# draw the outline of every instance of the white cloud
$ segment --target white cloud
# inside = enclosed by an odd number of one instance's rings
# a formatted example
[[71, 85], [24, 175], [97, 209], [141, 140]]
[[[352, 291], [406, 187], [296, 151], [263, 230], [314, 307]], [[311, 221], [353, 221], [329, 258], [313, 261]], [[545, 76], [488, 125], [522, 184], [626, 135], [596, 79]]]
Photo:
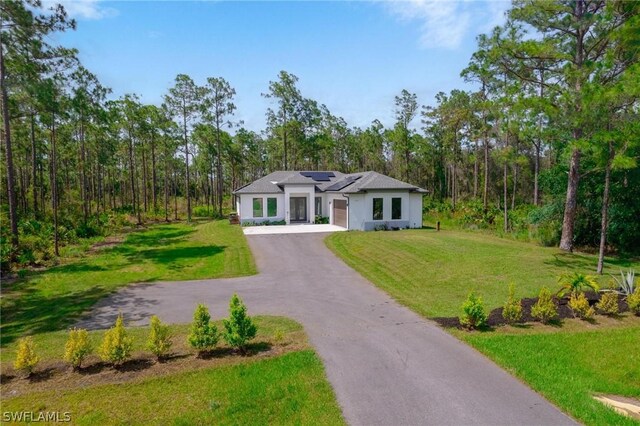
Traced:
[[420, 33], [419, 42], [423, 48], [439, 48], [454, 49], [460, 46], [464, 38], [470, 31], [487, 32], [496, 25], [501, 24], [504, 20], [504, 12], [509, 6], [510, 2], [506, 0], [480, 1], [447, 0], [389, 0], [385, 3], [390, 13], [401, 20], [409, 22], [417, 21], [420, 25]]
[[510, 7], [511, 3], [508, 1], [495, 0], [491, 1], [486, 1], [486, 17], [484, 26], [480, 27], [481, 31], [485, 33], [491, 31], [495, 27], [504, 24], [506, 20], [506, 12]]
[[112, 17], [118, 15], [118, 10], [112, 7], [104, 6], [102, 5], [100, 0], [47, 0], [42, 2], [45, 9], [60, 3], [64, 7], [69, 17], [77, 19], [96, 20]]

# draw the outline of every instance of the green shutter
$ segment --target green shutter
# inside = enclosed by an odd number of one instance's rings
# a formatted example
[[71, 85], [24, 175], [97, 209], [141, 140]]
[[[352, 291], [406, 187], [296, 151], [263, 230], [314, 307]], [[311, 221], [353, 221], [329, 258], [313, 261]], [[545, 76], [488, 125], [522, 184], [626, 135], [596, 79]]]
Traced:
[[253, 198], [253, 217], [255, 218], [259, 218], [263, 217], [263, 199], [261, 198]]
[[267, 213], [268, 217], [273, 217], [277, 216], [277, 198], [268, 198], [267, 201]]

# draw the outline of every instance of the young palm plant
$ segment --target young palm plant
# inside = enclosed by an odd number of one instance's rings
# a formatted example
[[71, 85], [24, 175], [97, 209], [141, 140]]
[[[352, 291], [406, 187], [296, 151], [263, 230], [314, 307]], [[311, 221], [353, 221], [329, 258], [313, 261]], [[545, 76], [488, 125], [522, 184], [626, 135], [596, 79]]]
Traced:
[[581, 292], [586, 289], [590, 289], [594, 291], [598, 291], [599, 287], [594, 277], [589, 275], [578, 273], [577, 272], [572, 274], [565, 274], [559, 277], [558, 281], [561, 287], [557, 294], [560, 297], [564, 297], [569, 294]]

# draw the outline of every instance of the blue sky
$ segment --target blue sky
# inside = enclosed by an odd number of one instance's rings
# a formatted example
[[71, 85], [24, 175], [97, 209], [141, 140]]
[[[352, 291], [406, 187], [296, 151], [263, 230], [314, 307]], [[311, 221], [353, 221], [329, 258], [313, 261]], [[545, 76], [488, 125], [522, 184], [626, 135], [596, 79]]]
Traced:
[[420, 104], [431, 104], [436, 93], [466, 86], [459, 75], [475, 49], [475, 37], [502, 22], [503, 12], [510, 6], [507, 1], [412, 0], [408, 1], [261, 2], [163, 1], [112, 2], [95, 0], [62, 0], [69, 12], [78, 22], [77, 30], [56, 37], [62, 44], [79, 48], [82, 63], [99, 77], [102, 82], [113, 89], [115, 97], [128, 93], [138, 93], [146, 103], [159, 103], [178, 73], [187, 73], [201, 85], [208, 76], [222, 76], [236, 88], [237, 119], [242, 119], [248, 129], [261, 130], [265, 125], [265, 113], [270, 101], [260, 96], [281, 69], [299, 76], [299, 86], [303, 94], [327, 105], [334, 114], [344, 117], [350, 125], [368, 126], [375, 117], [387, 125], [393, 123], [393, 97], [403, 89], [417, 93]]

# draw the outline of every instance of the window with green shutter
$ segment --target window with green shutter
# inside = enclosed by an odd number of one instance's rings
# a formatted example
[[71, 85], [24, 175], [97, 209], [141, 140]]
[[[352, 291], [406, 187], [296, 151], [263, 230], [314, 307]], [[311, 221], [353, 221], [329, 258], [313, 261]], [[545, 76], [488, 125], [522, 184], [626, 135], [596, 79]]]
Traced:
[[277, 198], [267, 198], [267, 213], [268, 217], [273, 217], [277, 216]]
[[255, 218], [259, 218], [263, 217], [263, 199], [261, 198], [253, 198], [253, 217]]

